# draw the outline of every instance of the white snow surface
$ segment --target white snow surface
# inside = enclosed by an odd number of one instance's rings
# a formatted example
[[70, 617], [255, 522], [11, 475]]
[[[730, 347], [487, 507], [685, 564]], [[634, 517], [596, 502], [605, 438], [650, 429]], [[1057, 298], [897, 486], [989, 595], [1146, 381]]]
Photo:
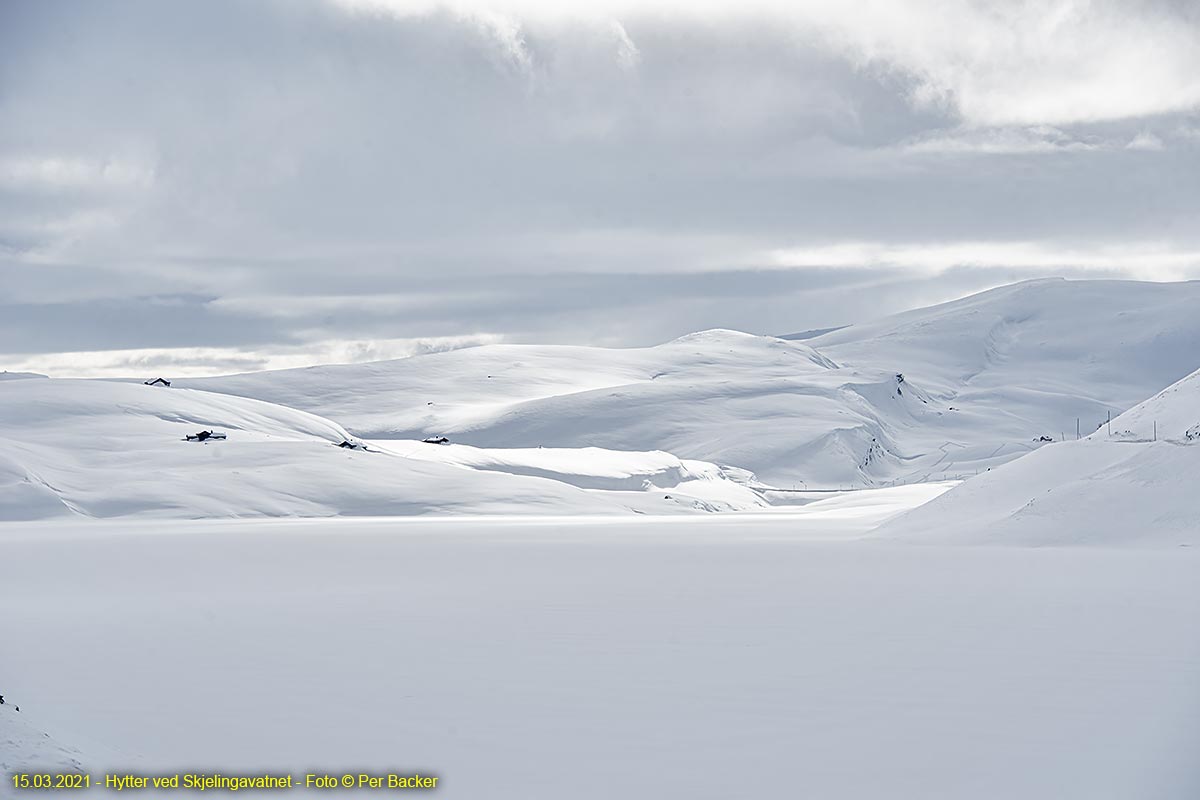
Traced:
[[[910, 547], [862, 538], [879, 516], [852, 514], [848, 495], [834, 517], [805, 507], [798, 513], [601, 518], [461, 518], [43, 522], [0, 525], [0, 643], [0, 690], [23, 711], [0, 715], [4, 767], [83, 768], [91, 774], [262, 773], [420, 772], [441, 777], [437, 796], [452, 798], [837, 798], [841, 800], [1183, 800], [1200, 796], [1200, 643], [1194, 615], [1200, 599], [1200, 551], [1085, 548]], [[294, 796], [347, 797], [359, 793], [299, 791]], [[855, 540], [833, 542], [831, 526]]]
[[1083, 433], [1091, 433], [1104, 418], [1104, 407], [1123, 411], [1200, 367], [1200, 281], [1165, 283], [1111, 280], [1071, 280], [1052, 278], [1019, 282], [950, 302], [847, 327], [807, 340], [808, 344], [842, 362], [873, 364], [882, 359], [937, 392], [951, 391], [962, 401], [1007, 403], [1016, 400], [1051, 405], [1056, 397], [1064, 403], [1062, 422], [1053, 429], [1074, 431], [1074, 418], [1085, 409], [1075, 407], [1085, 398], [1100, 412], [1083, 421], [1092, 423]]
[[1200, 547], [1200, 376], [1199, 370], [1123, 414], [1085, 439], [1055, 444], [968, 481], [924, 507], [918, 508], [881, 529], [879, 536], [943, 542], [1006, 542], [1044, 544], [1107, 544]]
[[30, 714], [18, 711], [19, 703], [14, 703], [10, 695], [4, 705], [0, 705], [0, 773], [4, 782], [0, 787], [0, 797], [7, 797], [13, 788], [9, 783], [14, 772], [34, 766], [41, 770], [54, 773], [79, 773], [86, 769], [82, 760], [83, 754], [73, 747], [61, 744], [48, 733], [38, 728]]
[[[141, 516], [176, 517], [283, 516], [548, 513], [630, 514], [634, 505], [623, 496], [587, 491], [561, 481], [479, 470], [396, 455], [391, 452], [341, 449], [334, 445], [346, 440], [359, 441], [334, 422], [309, 413], [251, 399], [194, 390], [105, 381], [31, 380], [0, 383], [0, 519], [20, 520], [77, 514], [94, 517]], [[183, 437], [203, 429], [228, 433], [225, 441], [187, 442]], [[664, 504], [663, 511], [691, 511], [694, 504]], [[712, 468], [705, 477], [723, 481]]]
[[[415, 440], [371, 440], [370, 445], [408, 458], [462, 466], [479, 470], [548, 478], [585, 489], [609, 492], [637, 492], [670, 493], [663, 497], [706, 510], [750, 510], [770, 506], [761, 493], [745, 486], [754, 476], [737, 470], [723, 469], [707, 462], [680, 459], [666, 452], [613, 451], [594, 447], [574, 448], [485, 449], [453, 444], [435, 445]], [[662, 510], [652, 504], [637, 503], [640, 509]]]

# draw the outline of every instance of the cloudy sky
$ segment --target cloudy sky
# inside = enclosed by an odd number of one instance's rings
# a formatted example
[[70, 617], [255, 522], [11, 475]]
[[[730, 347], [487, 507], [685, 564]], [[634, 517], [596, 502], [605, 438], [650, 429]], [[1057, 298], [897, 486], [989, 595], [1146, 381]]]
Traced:
[[8, 1], [0, 4], [0, 368], [66, 375], [197, 374], [388, 357], [490, 341], [642, 345], [712, 326], [775, 334], [843, 324], [1030, 277], [1061, 275], [1176, 280], [1200, 276], [1200, 4], [1175, 1], [768, 0], [648, 2], [410, 2], [403, 0]]

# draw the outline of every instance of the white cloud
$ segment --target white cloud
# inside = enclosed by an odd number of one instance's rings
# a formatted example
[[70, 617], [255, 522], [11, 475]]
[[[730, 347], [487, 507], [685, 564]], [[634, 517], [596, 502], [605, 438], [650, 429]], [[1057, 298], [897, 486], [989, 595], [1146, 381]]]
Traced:
[[154, 183], [154, 168], [135, 161], [116, 158], [101, 159], [66, 155], [21, 156], [11, 155], [0, 159], [0, 185], [15, 189], [57, 190], [145, 188]]
[[904, 152], [920, 154], [970, 154], [993, 155], [1016, 154], [1053, 154], [1067, 152], [1082, 152], [1113, 148], [1116, 144], [1094, 136], [1078, 137], [1051, 126], [996, 128], [970, 128], [919, 135], [901, 144], [898, 149]]
[[520, 72], [529, 73], [534, 67], [533, 57], [527, 46], [523, 29], [520, 21], [512, 16], [491, 12], [481, 11], [471, 17], [482, 30], [499, 44], [503, 60]]
[[1153, 151], [1159, 151], [1165, 148], [1162, 138], [1149, 131], [1141, 131], [1124, 146], [1130, 150]]
[[1043, 2], [876, 2], [846, 5], [825, 24], [850, 48], [918, 77], [920, 99], [945, 99], [971, 124], [983, 126], [1061, 124], [1128, 118], [1196, 109], [1200, 104], [1200, 27], [1171, 4], [1092, 2], [1077, 0], [1050, 0]]
[[623, 69], [631, 71], [635, 69], [640, 61], [642, 55], [622, 24], [615, 19], [610, 21], [610, 28], [617, 43], [616, 52], [617, 62]]
[[762, 262], [775, 269], [797, 269], [817, 267], [862, 268], [888, 267], [917, 272], [936, 273], [959, 267], [1003, 267], [1043, 273], [1065, 270], [1097, 270], [1137, 279], [1161, 281], [1185, 280], [1200, 276], [1200, 250], [1191, 250], [1160, 242], [1148, 242], [1113, 245], [1072, 246], [1041, 242], [1003, 241], [961, 241], [955, 242], [915, 243], [849, 242], [778, 249], [766, 253]]
[[597, 0], [584, 4], [529, 0], [335, 0], [342, 6], [416, 16], [444, 9], [468, 19], [505, 18], [553, 27], [607, 18], [629, 25], [648, 18], [669, 21], [683, 29], [690, 25], [727, 26], [754, 22], [792, 30], [806, 46], [819, 44], [863, 66], [877, 65], [908, 75], [915, 81], [910, 98], [919, 105], [946, 105], [956, 110], [967, 124], [985, 126], [1064, 124], [1129, 118], [1200, 109], [1200, 24], [1187, 7], [1167, 2], [1108, 2], [1104, 0], [1018, 0], [1002, 3], [983, 0], [747, 0], [734, 4], [718, 0], [665, 1]]
[[6, 370], [13, 372], [35, 372], [57, 377], [80, 377], [84, 378], [157, 376], [194, 377], [274, 369], [285, 369], [323, 364], [358, 363], [406, 357], [501, 342], [503, 337], [491, 334], [403, 339], [333, 340], [301, 346], [283, 346], [267, 348], [205, 347], [128, 349], [3, 356]]

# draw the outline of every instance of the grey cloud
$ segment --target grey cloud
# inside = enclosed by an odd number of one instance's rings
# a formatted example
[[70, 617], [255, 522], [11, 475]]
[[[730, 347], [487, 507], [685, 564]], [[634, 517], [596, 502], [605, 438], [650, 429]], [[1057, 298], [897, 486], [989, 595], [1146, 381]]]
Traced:
[[[915, 102], [932, 74], [897, 50], [864, 55], [859, 33], [821, 38], [748, 9], [716, 23], [701, 17], [639, 14], [580, 22], [523, 21], [519, 44], [448, 10], [410, 16], [351, 12], [333, 3], [249, 2], [164, 3], [138, 0], [98, 3], [4, 3], [0, 52], [0, 353], [176, 347], [243, 347], [248, 355], [325, 340], [497, 334], [511, 339], [645, 344], [716, 324], [773, 333], [827, 326], [1031, 274], [988, 257], [987, 243], [1032, 242], [1047, 253], [1129, 245], [1200, 253], [1200, 200], [1190, 179], [1200, 165], [1200, 117], [1186, 108], [1110, 121], [978, 126], [953, 102]], [[981, 269], [909, 271], [866, 262], [845, 268], [780, 270], [770, 252], [849, 242], [896, 246], [978, 241]], [[1091, 274], [1151, 275], [1133, 256], [1122, 263], [1063, 263]], [[1154, 20], [1173, 19], [1179, 9], [1146, 6]]]
[[[0, 307], [0, 351], [33, 356], [65, 351], [111, 351], [146, 347], [183, 349], [178, 355], [142, 354], [113, 362], [117, 365], [183, 369], [210, 359], [213, 372], [248, 369], [267, 361], [267, 353], [293, 353], [308, 341], [433, 338], [431, 342], [409, 346], [408, 352], [425, 352], [459, 345], [437, 339], [500, 333], [511, 341], [650, 346], [702, 328], [723, 327], [769, 334], [846, 324], [922, 304], [938, 302], [1026, 277], [1020, 270], [998, 267], [949, 270], [923, 276], [889, 268], [818, 268], [690, 273], [511, 275], [478, 278], [467, 285], [453, 279], [426, 277], [405, 281], [399, 294], [376, 303], [350, 295], [311, 310], [291, 297], [248, 298], [230, 308], [208, 298], [185, 296]], [[242, 356], [189, 353], [187, 348], [244, 348]], [[1115, 275], [1101, 270], [1059, 270], [1061, 274], [1096, 277]], [[366, 345], [351, 354], [359, 359], [380, 355]], [[12, 363], [28, 366], [40, 362], [24, 358]], [[77, 334], [81, 329], [93, 332], [86, 341]]]
[[46, 302], [34, 304], [0, 304], [0, 352], [19, 353], [138, 348], [152, 344], [159, 347], [215, 346], [241, 344], [252, 346], [295, 340], [285, 331], [273, 330], [264, 319], [248, 315], [232, 315], [213, 310], [205, 298], [181, 296], [108, 298], [77, 302]]

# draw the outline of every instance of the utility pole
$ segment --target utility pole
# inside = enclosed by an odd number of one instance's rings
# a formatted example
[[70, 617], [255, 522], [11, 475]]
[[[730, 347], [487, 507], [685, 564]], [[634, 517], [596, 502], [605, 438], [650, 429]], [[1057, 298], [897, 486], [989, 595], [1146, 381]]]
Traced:
[[1157, 439], [1157, 424], [1155, 419], [1153, 422], [1153, 439], [1156, 443]]
[[1081, 419], [1077, 418], [1077, 426], [1076, 437], [1078, 441], [1081, 437], [1080, 436], [1080, 420]]
[[1111, 438], [1111, 411], [1108, 411], [1108, 416], [1106, 424], [1107, 426], [1107, 435]]

